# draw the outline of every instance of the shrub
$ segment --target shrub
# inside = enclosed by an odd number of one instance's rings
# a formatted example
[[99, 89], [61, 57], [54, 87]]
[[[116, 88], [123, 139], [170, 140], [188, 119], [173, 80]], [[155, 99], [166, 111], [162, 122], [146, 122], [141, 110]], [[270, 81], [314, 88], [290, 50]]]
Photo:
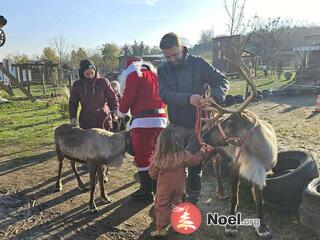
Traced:
[[60, 96], [51, 100], [47, 103], [47, 107], [48, 107], [52, 106], [55, 110], [58, 113], [63, 117], [61, 118], [65, 118], [65, 119], [69, 117], [69, 101], [70, 95], [69, 91], [66, 86]]

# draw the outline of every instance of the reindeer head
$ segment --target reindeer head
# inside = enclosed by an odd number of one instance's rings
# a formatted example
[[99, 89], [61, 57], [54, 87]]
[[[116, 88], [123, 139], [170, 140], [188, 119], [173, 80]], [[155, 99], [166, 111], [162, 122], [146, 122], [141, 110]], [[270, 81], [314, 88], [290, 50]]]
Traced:
[[125, 142], [125, 152], [126, 152], [131, 155], [134, 156], [135, 156], [135, 154], [133, 148], [132, 140], [131, 135], [131, 130], [130, 130], [127, 129], [118, 133], [121, 134], [124, 136]]
[[238, 140], [254, 127], [256, 123], [256, 118], [254, 114], [246, 110], [242, 112], [237, 112], [231, 113], [228, 117], [224, 119], [220, 119], [215, 125], [204, 134], [203, 138], [206, 143], [212, 146], [227, 146], [230, 142]]

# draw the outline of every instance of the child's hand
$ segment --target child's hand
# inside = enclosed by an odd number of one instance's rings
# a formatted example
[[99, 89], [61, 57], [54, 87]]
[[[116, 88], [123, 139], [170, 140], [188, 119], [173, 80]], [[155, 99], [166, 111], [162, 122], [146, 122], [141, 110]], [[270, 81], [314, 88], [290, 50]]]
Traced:
[[213, 148], [208, 145], [204, 143], [202, 143], [201, 146], [200, 151], [207, 153], [208, 153], [213, 151]]

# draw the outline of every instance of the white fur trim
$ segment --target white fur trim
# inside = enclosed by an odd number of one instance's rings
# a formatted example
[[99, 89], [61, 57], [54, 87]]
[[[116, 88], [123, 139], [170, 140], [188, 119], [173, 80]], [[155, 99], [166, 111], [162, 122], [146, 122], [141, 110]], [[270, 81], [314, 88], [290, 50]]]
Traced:
[[163, 117], [148, 117], [144, 118], [138, 118], [134, 119], [130, 127], [130, 129], [135, 128], [166, 128], [167, 124], [167, 118]]
[[149, 168], [150, 167], [137, 167], [138, 171], [147, 171]]
[[118, 78], [120, 85], [120, 94], [123, 95], [125, 89], [126, 83], [126, 81], [128, 77], [131, 73], [136, 72], [139, 77], [142, 77], [142, 69], [147, 69], [144, 65], [148, 66], [153, 73], [157, 74], [157, 70], [156, 69], [150, 62], [136, 61], [135, 61], [127, 67], [128, 68], [124, 70]]

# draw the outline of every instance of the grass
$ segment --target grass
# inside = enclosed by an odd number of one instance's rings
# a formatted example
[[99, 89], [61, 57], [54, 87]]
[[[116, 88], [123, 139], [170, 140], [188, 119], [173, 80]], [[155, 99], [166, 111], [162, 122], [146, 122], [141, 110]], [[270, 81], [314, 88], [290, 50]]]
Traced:
[[[54, 140], [53, 137], [53, 128], [69, 121], [59, 113], [59, 103], [49, 100], [38, 101], [33, 103], [24, 99], [23, 101], [16, 101], [0, 104], [0, 157], [9, 154], [15, 153], [19, 156], [26, 156], [27, 152], [37, 150], [46, 147], [53, 147]], [[276, 224], [277, 226], [281, 226], [287, 230], [295, 227], [298, 220], [297, 216], [278, 213], [277, 210], [266, 210], [268, 217], [268, 221]], [[282, 76], [279, 80], [275, 77], [263, 78], [261, 72], [256, 80], [257, 86], [259, 90], [268, 89], [274, 89], [284, 87], [292, 84], [293, 80], [285, 80]], [[253, 200], [251, 196], [250, 189], [245, 185], [241, 185], [240, 200], [239, 208], [247, 214], [250, 213], [250, 216], [255, 216], [255, 208]], [[232, 80], [230, 94], [243, 94], [245, 89], [245, 82], [241, 80]], [[278, 128], [278, 134], [284, 137], [292, 136], [292, 132], [295, 132], [294, 137], [300, 138], [302, 133], [295, 131], [295, 128]], [[36, 94], [37, 90], [40, 97], [41, 95], [41, 86], [35, 86], [34, 91]], [[301, 235], [297, 238], [301, 239], [311, 239], [310, 234], [305, 237]], [[306, 131], [303, 132], [304, 135], [314, 133], [314, 129], [310, 129], [310, 132]], [[230, 183], [224, 181], [227, 190]], [[116, 178], [121, 171], [119, 171], [113, 175]], [[18, 97], [23, 95], [17, 91]], [[136, 171], [134, 168], [130, 168], [130, 171]], [[285, 235], [282, 239], [288, 239]], [[62, 93], [62, 88], [59, 89], [60, 93]], [[305, 123], [307, 130], [307, 120]], [[306, 233], [302, 231], [297, 233]], [[134, 174], [131, 172], [128, 175]], [[296, 115], [297, 113], [291, 113]], [[299, 224], [297, 227], [300, 228]], [[319, 134], [314, 135], [319, 136]]]
[[[260, 91], [268, 89], [268, 90], [273, 89], [271, 90], [287, 87], [295, 82], [295, 81], [294, 77], [290, 78], [292, 79], [286, 80], [282, 74], [279, 80], [276, 75], [269, 75], [268, 77], [264, 77], [262, 72], [258, 70], [257, 76], [255, 79], [256, 87], [257, 85], [257, 90], [261, 90]], [[238, 79], [234, 80], [230, 80], [230, 89], [229, 94], [236, 95], [243, 95], [245, 94], [246, 86], [246, 82], [242, 79]]]
[[[51, 83], [50, 85], [46, 85], [46, 94], [44, 94], [42, 85], [31, 85], [30, 87], [30, 91], [33, 96], [37, 98], [42, 97], [40, 98], [46, 97], [50, 97], [52, 93], [55, 95], [55, 93], [59, 95], [60, 94], [63, 92], [64, 87], [63, 83], [62, 85], [58, 85], [54, 87], [53, 86]], [[25, 99], [27, 100], [26, 96], [17, 88], [15, 86], [13, 89], [14, 96], [11, 96], [6, 93], [7, 92], [1, 91], [0, 92], [1, 96], [10, 100], [18, 100]]]
[[[9, 97], [5, 92], [0, 91], [3, 97], [8, 98], [14, 102], [0, 104], [0, 110], [1, 114], [0, 119], [0, 146], [2, 153], [6, 151], [5, 149], [11, 146], [22, 150], [37, 147], [45, 146], [53, 144], [53, 128], [67, 121], [68, 116], [66, 114], [65, 101], [53, 100], [45, 100], [32, 103], [28, 100], [14, 101], [19, 99], [25, 99], [25, 97], [18, 89], [14, 88], [15, 97]], [[293, 80], [286, 80], [283, 75], [278, 80], [276, 76], [270, 75], [265, 79], [262, 72], [258, 72], [258, 78], [255, 79], [258, 90], [282, 88], [291, 84]], [[229, 94], [245, 94], [246, 81], [242, 80], [231, 80]], [[40, 85], [35, 85], [30, 87], [32, 94], [36, 97], [43, 97], [42, 86]], [[55, 92], [52, 85], [47, 85], [47, 96]], [[64, 87], [60, 86], [56, 88], [56, 92], [63, 95]]]
[[1, 155], [10, 153], [14, 149], [19, 149], [19, 151], [26, 151], [24, 150], [39, 148], [45, 146], [52, 145], [54, 141], [53, 136], [53, 128], [63, 123], [69, 121], [58, 112], [56, 104], [48, 104], [48, 101], [39, 101], [32, 103], [29, 101], [15, 101], [6, 103], [0, 104], [0, 143]]

